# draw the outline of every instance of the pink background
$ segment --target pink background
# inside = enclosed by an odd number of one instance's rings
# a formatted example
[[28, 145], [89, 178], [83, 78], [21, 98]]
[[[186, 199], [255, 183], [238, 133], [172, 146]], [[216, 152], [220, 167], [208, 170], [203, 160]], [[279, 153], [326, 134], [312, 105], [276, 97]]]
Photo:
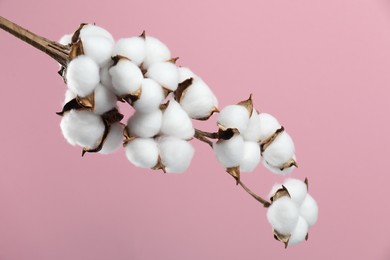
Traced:
[[[58, 39], [62, 34], [72, 32], [82, 22], [95, 22], [111, 31], [116, 38], [139, 35], [144, 30], [166, 42], [174, 56], [180, 56], [179, 64], [189, 66], [211, 86], [219, 98], [221, 107], [241, 100], [253, 93], [257, 110], [273, 113], [283, 124], [295, 140], [300, 168], [293, 173], [293, 177], [310, 179], [310, 190], [320, 206], [319, 222], [310, 231], [310, 241], [285, 250], [273, 237], [265, 216], [266, 210], [239, 188], [217, 163], [211, 150], [205, 145], [194, 141], [196, 156], [188, 172], [182, 175], [164, 175], [158, 172], [137, 169], [127, 162], [122, 150], [111, 156], [90, 155], [81, 158], [80, 149], [67, 145], [60, 132], [58, 115], [66, 87], [56, 72], [58, 68], [54, 61], [6, 33], [0, 31], [0, 116], [1, 120], [0, 179], [0, 260], [177, 259], [375, 259], [390, 260], [389, 152], [390, 142], [389, 100], [390, 68], [390, 1], [363, 0], [195, 1], [99, 1], [0, 0], [1, 15], [51, 39]], [[266, 195], [274, 182], [283, 180], [260, 167], [254, 173], [243, 176], [243, 180], [259, 194]], [[214, 117], [208, 124], [197, 124], [208, 130], [214, 130]]]

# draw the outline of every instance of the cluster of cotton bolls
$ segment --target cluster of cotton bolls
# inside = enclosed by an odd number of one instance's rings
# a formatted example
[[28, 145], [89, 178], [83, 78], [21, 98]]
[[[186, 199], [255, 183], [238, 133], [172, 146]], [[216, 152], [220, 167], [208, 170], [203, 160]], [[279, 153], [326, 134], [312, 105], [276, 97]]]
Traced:
[[308, 239], [308, 230], [317, 222], [318, 214], [318, 207], [316, 202], [308, 192], [308, 185], [307, 178], [305, 182], [299, 180], [290, 178], [285, 181], [283, 185], [279, 184], [274, 185], [270, 195], [272, 203], [267, 212], [267, 219], [272, 226], [274, 231], [274, 235], [276, 239], [288, 245], [294, 245]]
[[250, 172], [254, 170], [263, 158], [263, 163], [267, 169], [275, 173], [290, 173], [297, 165], [295, 161], [295, 151], [294, 144], [290, 136], [272, 115], [265, 113], [259, 113], [253, 108], [252, 97], [235, 105], [230, 105], [223, 108], [220, 112], [217, 121], [219, 129], [219, 139], [213, 146], [217, 159], [233, 176], [238, 177], [240, 172]]
[[[218, 101], [206, 83], [189, 69], [175, 65], [177, 58], [172, 58], [170, 51], [166, 45], [156, 38], [143, 34], [137, 37], [123, 38], [115, 42], [112, 36], [107, 30], [92, 24], [82, 24], [74, 34], [62, 36], [60, 43], [71, 47], [68, 66], [60, 71], [68, 87], [62, 113], [61, 130], [66, 140], [71, 144], [83, 147], [83, 152], [112, 153], [124, 143], [127, 159], [138, 167], [157, 169], [161, 169], [165, 172], [183, 172], [188, 168], [195, 150], [188, 141], [192, 139], [195, 131], [191, 119], [206, 120], [217, 110]], [[136, 110], [125, 125], [120, 122], [123, 117], [118, 111], [117, 101], [127, 102]]]

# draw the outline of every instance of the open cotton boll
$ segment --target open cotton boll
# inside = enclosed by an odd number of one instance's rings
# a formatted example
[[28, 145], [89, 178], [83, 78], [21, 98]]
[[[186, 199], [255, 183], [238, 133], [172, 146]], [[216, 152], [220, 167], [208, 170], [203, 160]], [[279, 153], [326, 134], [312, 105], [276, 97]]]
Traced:
[[142, 82], [141, 90], [141, 94], [139, 98], [134, 102], [133, 101], [133, 106], [137, 111], [144, 112], [144, 113], [153, 111], [159, 109], [159, 107], [161, 103], [165, 98], [164, 92], [161, 86], [153, 80], [152, 79], [144, 78]]
[[169, 173], [181, 173], [185, 171], [189, 166], [193, 157], [194, 153], [194, 149], [192, 145], [188, 142], [184, 140], [178, 138], [165, 136], [158, 138], [158, 145], [160, 156], [162, 162], [165, 167], [165, 171]]
[[86, 38], [89, 37], [94, 36], [101, 37], [105, 37], [111, 41], [113, 43], [115, 42], [113, 37], [110, 32], [103, 28], [93, 24], [85, 24], [80, 31], [80, 37], [82, 41]]
[[316, 223], [318, 218], [318, 206], [316, 202], [310, 194], [307, 194], [300, 207], [300, 214], [307, 222], [309, 226], [310, 227]]
[[125, 145], [126, 156], [129, 161], [133, 164], [138, 167], [145, 168], [152, 168], [156, 166], [158, 162], [159, 154], [157, 143], [153, 138], [136, 138]]
[[67, 45], [71, 43], [72, 43], [72, 34], [66, 34], [64, 35], [60, 38], [58, 42], [63, 45]]
[[112, 109], [116, 106], [117, 98], [115, 94], [108, 89], [103, 85], [99, 83], [95, 90], [94, 95], [94, 113], [101, 115], [102, 114]]
[[102, 148], [99, 152], [99, 153], [104, 154], [109, 154], [115, 152], [118, 148], [122, 146], [123, 142], [123, 135], [124, 125], [118, 122], [111, 125], [110, 128], [109, 132], [105, 140]]
[[260, 150], [259, 144], [255, 142], [245, 141], [244, 143], [243, 156], [242, 160], [240, 164], [240, 172], [251, 172], [256, 168], [259, 163], [261, 159]]
[[179, 83], [180, 83], [190, 78], [193, 78], [194, 80], [200, 78], [195, 74], [188, 68], [186, 67], [178, 67], [179, 79]]
[[280, 135], [278, 135], [275, 139], [263, 152], [263, 158], [271, 165], [276, 167], [281, 166], [293, 158], [295, 151], [294, 143], [293, 142], [290, 136], [287, 132], [283, 131]]
[[179, 138], [188, 140], [194, 136], [195, 131], [193, 127], [192, 122], [188, 115], [175, 100], [170, 100], [168, 105], [163, 114], [161, 129], [161, 133], [165, 135], [173, 136]]
[[120, 59], [117, 64], [109, 69], [109, 72], [112, 78], [112, 83], [114, 88], [117, 95], [122, 96], [136, 93], [141, 86], [143, 79], [143, 75], [139, 67], [135, 64], [128, 60]]
[[308, 231], [309, 228], [307, 222], [301, 217], [299, 217], [297, 224], [295, 228], [292, 232], [290, 237], [288, 241], [288, 245], [295, 245], [299, 243], [304, 241], [306, 238]]
[[158, 83], [163, 87], [169, 90], [174, 91], [177, 89], [179, 81], [179, 75], [177, 66], [173, 63], [168, 61], [166, 62], [159, 62], [151, 64], [148, 68], [147, 73], [144, 75], [154, 80]]
[[226, 128], [237, 128], [240, 133], [244, 133], [247, 128], [247, 127], [249, 120], [249, 115], [248, 111], [244, 106], [238, 105], [231, 105], [224, 107], [220, 112], [217, 121], [219, 125], [221, 125]]
[[263, 141], [268, 138], [272, 136], [275, 132], [277, 130], [281, 128], [281, 126], [277, 120], [276, 118], [269, 114], [265, 113], [260, 113], [259, 116], [260, 124], [259, 122], [260, 127], [258, 131], [259, 131], [259, 137], [261, 141]]
[[82, 147], [88, 148], [92, 148], [96, 147], [99, 143], [102, 137], [105, 130], [104, 124], [100, 116], [97, 115], [92, 112], [84, 110], [71, 110], [64, 114], [61, 121], [60, 126], [63, 134], [65, 138], [70, 144], [74, 145], [78, 145]]
[[198, 79], [194, 80], [192, 84], [184, 91], [184, 94], [180, 100], [180, 104], [190, 117], [194, 119], [201, 119], [209, 117], [216, 107], [218, 107], [218, 103], [217, 99], [211, 90], [205, 82], [198, 78]]
[[82, 39], [82, 43], [85, 56], [86, 55], [93, 59], [98, 65], [100, 67], [102, 67], [108, 64], [111, 60], [111, 56], [113, 47], [113, 43], [109, 39], [105, 37], [95, 36], [88, 36], [90, 37], [85, 37]]
[[256, 142], [260, 141], [262, 136], [261, 129], [261, 122], [259, 118], [258, 114], [256, 110], [254, 110], [253, 109], [252, 114], [249, 120], [246, 131], [243, 134], [245, 140], [250, 141]]
[[298, 222], [299, 216], [299, 210], [295, 203], [289, 198], [289, 197], [285, 196], [278, 199], [272, 203], [267, 212], [267, 217], [268, 221], [272, 226], [274, 230], [283, 235], [290, 235], [295, 229]]
[[240, 165], [242, 161], [244, 153], [243, 154], [244, 146], [244, 141], [241, 135], [236, 135], [234, 136], [228, 140], [220, 140], [217, 142], [213, 144], [213, 149], [218, 161], [226, 168], [228, 168], [235, 167]]
[[123, 56], [129, 59], [133, 62], [139, 67], [144, 60], [146, 55], [146, 44], [144, 38], [140, 37], [131, 37], [129, 38], [124, 38], [120, 39], [116, 42], [114, 47], [113, 50], [112, 56], [116, 56], [118, 55]]
[[170, 51], [166, 45], [156, 38], [151, 36], [145, 36], [145, 41], [146, 53], [145, 58], [142, 65], [143, 68], [148, 69], [151, 64], [158, 62], [168, 61], [171, 57], [171, 55]]
[[85, 97], [91, 94], [94, 90], [100, 80], [99, 73], [99, 68], [95, 61], [89, 57], [84, 55], [80, 55], [69, 62], [66, 72], [66, 79], [68, 87], [77, 95], [81, 97]]
[[289, 193], [291, 197], [291, 198], [299, 207], [307, 195], [307, 187], [305, 183], [303, 181], [296, 179], [289, 178], [283, 184]]
[[265, 168], [272, 172], [272, 173], [286, 175], [284, 174], [289, 174], [297, 167], [293, 166], [286, 168], [282, 169], [282, 170], [278, 167], [270, 165], [266, 160], [263, 160], [263, 164]]
[[161, 128], [162, 120], [163, 116], [161, 110], [157, 110], [148, 113], [144, 113], [137, 111], [129, 118], [127, 128], [128, 126], [128, 131], [131, 136], [142, 137], [146, 138], [149, 137], [153, 137], [159, 133]]

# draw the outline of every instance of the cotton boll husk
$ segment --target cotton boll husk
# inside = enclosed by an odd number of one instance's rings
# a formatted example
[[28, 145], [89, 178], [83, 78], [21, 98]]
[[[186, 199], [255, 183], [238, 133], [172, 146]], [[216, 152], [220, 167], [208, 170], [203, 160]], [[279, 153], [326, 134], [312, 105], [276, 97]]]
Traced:
[[109, 73], [112, 78], [112, 83], [116, 94], [120, 96], [126, 95], [133, 94], [137, 92], [141, 86], [143, 79], [143, 75], [139, 67], [131, 61], [122, 59], [114, 66], [109, 69]]
[[254, 110], [253, 109], [252, 114], [249, 120], [246, 131], [243, 133], [244, 139], [248, 141], [252, 141], [257, 142], [261, 140], [261, 134], [262, 136], [261, 129], [261, 122], [259, 118], [258, 114], [256, 110]]
[[68, 87], [76, 94], [81, 97], [85, 97], [91, 94], [94, 90], [100, 80], [99, 73], [99, 68], [95, 61], [89, 57], [84, 55], [80, 55], [74, 59], [69, 62], [66, 72], [66, 78]]
[[284, 175], [289, 174], [297, 167], [294, 166], [290, 166], [292, 167], [285, 168], [282, 170], [278, 167], [270, 165], [266, 160], [263, 160], [262, 162], [266, 169], [267, 169], [273, 173], [278, 174]]
[[183, 108], [188, 114], [192, 118], [196, 119], [200, 119], [208, 117], [218, 105], [217, 99], [211, 90], [205, 82], [198, 78], [194, 80], [192, 84], [186, 89], [180, 101], [180, 103]]
[[129, 118], [128, 123], [128, 131], [131, 136], [142, 137], [146, 138], [149, 137], [153, 137], [159, 133], [161, 128], [162, 120], [163, 116], [161, 110], [157, 110], [148, 113], [144, 113], [137, 111]]
[[153, 80], [151, 79], [145, 78], [142, 82], [141, 90], [141, 94], [138, 100], [137, 100], [133, 103], [133, 107], [138, 111], [146, 113], [146, 112], [150, 112], [158, 109], [161, 103], [165, 98], [164, 92], [161, 86]]
[[71, 43], [72, 43], [72, 34], [66, 34], [64, 35], [60, 38], [58, 42], [63, 45], [67, 45]]
[[220, 111], [217, 122], [221, 125], [226, 128], [237, 128], [240, 133], [244, 133], [247, 128], [247, 127], [249, 120], [249, 115], [248, 111], [244, 106], [238, 105], [230, 105], [225, 107]]
[[109, 72], [110, 67], [111, 69], [112, 63], [111, 61], [109, 64], [100, 68], [100, 80], [101, 84], [102, 84], [109, 89], [112, 89], [110, 90], [114, 91], [114, 88], [112, 84], [112, 78]]
[[188, 115], [175, 100], [170, 100], [168, 105], [163, 114], [161, 129], [161, 133], [165, 135], [173, 136], [179, 138], [188, 140], [194, 136], [195, 131], [193, 127], [192, 122]]
[[198, 79], [198, 76], [192, 72], [189, 68], [185, 67], [178, 67], [179, 79], [179, 83], [180, 83], [190, 78], [197, 79]]
[[113, 92], [112, 92], [103, 85], [99, 83], [95, 90], [94, 95], [94, 113], [101, 115], [102, 114], [112, 109], [116, 106], [117, 98]]
[[260, 127], [258, 131], [259, 131], [259, 137], [262, 141], [272, 136], [275, 132], [277, 130], [281, 128], [281, 126], [277, 120], [276, 118], [269, 114], [265, 113], [260, 113], [259, 116], [260, 124], [259, 122]]
[[77, 145], [88, 148], [92, 148], [96, 147], [99, 143], [102, 137], [105, 130], [104, 124], [100, 116], [97, 115], [92, 112], [84, 110], [71, 110], [63, 115], [60, 125], [63, 134], [65, 138], [69, 143], [73, 145]]
[[113, 47], [113, 43], [109, 39], [105, 37], [94, 36], [90, 36], [88, 37], [84, 37], [82, 41], [84, 53], [95, 61], [99, 66], [100, 67], [102, 67], [108, 64], [111, 60], [111, 56]]
[[269, 197], [270, 199], [275, 195], [278, 190], [282, 188], [282, 184], [276, 183], [275, 183], [271, 189], [271, 190], [268, 195], [268, 199]]
[[110, 128], [109, 132], [105, 140], [102, 148], [99, 152], [99, 153], [104, 154], [109, 154], [115, 152], [118, 148], [122, 146], [124, 137], [123, 136], [124, 125], [120, 123], [115, 123], [110, 126]]
[[158, 144], [160, 156], [162, 162], [165, 167], [165, 171], [169, 173], [181, 173], [185, 171], [189, 166], [194, 154], [194, 149], [192, 145], [188, 142], [184, 140], [178, 138], [167, 136], [158, 138]]
[[156, 38], [154, 37], [149, 36], [145, 36], [146, 55], [142, 65], [143, 68], [148, 69], [150, 65], [157, 62], [161, 62], [170, 60], [171, 56], [171, 55], [170, 51], [166, 45]]
[[261, 159], [260, 150], [259, 144], [255, 142], [245, 141], [244, 143], [243, 158], [240, 164], [240, 172], [251, 172], [256, 168], [259, 163]]
[[133, 164], [138, 167], [145, 168], [152, 168], [156, 166], [158, 162], [159, 152], [158, 148], [157, 143], [153, 138], [137, 138], [125, 144], [125, 150], [127, 159]]
[[309, 226], [310, 227], [314, 225], [317, 221], [318, 217], [318, 206], [316, 202], [310, 194], [307, 194], [300, 207], [300, 214], [307, 222]]
[[93, 36], [96, 37], [104, 37], [108, 39], [113, 43], [115, 42], [113, 37], [110, 32], [103, 28], [93, 24], [85, 24], [80, 31], [80, 37], [82, 41], [86, 38], [89, 37]]
[[162, 86], [172, 91], [174, 91], [177, 89], [179, 81], [179, 75], [177, 66], [174, 63], [170, 62], [158, 62], [150, 65], [145, 76], [150, 78], [154, 80]]
[[305, 183], [303, 181], [296, 179], [289, 178], [283, 184], [289, 193], [291, 197], [292, 200], [299, 206], [301, 205], [307, 194], [307, 187]]
[[287, 132], [283, 131], [280, 135], [278, 135], [275, 139], [263, 152], [263, 157], [270, 165], [275, 166], [277, 167], [282, 165], [292, 159], [294, 155], [295, 151], [294, 143], [293, 142], [290, 136]]
[[220, 140], [213, 145], [213, 149], [218, 161], [226, 168], [235, 167], [240, 165], [242, 161], [244, 154], [243, 152], [244, 148], [244, 141], [241, 135], [236, 135], [234, 136], [228, 140]]
[[146, 56], [146, 45], [145, 40], [141, 37], [132, 37], [128, 38], [123, 38], [118, 40], [115, 44], [113, 51], [112, 56], [116, 56], [118, 55], [126, 57], [136, 64], [136, 65], [140, 66], [141, 64], [144, 60]]
[[309, 227], [307, 223], [304, 218], [300, 217], [299, 218], [295, 228], [292, 232], [290, 237], [288, 241], [288, 245], [295, 245], [305, 240], [308, 232]]
[[267, 212], [267, 217], [268, 221], [277, 232], [283, 235], [290, 235], [295, 229], [298, 222], [299, 216], [299, 210], [295, 203], [289, 198], [289, 197], [285, 196], [278, 199], [272, 203]]

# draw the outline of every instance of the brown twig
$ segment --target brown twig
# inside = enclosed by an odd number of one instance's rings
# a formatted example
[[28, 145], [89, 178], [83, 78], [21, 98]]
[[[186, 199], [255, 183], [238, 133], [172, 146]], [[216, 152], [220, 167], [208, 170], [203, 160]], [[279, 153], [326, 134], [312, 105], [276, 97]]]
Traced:
[[51, 57], [63, 66], [67, 67], [66, 66], [69, 60], [69, 55], [70, 47], [58, 43], [54, 41], [49, 40], [43, 37], [31, 32], [24, 28], [8, 20], [1, 16], [0, 17], [0, 28], [6, 31], [25, 42], [34, 47], [45, 53]]
[[240, 178], [238, 181], [237, 181], [240, 186], [249, 194], [258, 201], [262, 204], [264, 204], [262, 205], [267, 208], [272, 204], [258, 195], [256, 194], [247, 187], [241, 180]]

